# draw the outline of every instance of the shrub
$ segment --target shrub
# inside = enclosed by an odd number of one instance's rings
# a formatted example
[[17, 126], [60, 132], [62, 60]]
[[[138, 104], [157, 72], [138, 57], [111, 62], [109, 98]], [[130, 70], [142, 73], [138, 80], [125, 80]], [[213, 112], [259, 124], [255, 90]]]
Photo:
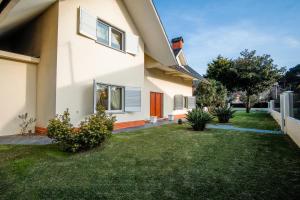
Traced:
[[232, 118], [234, 113], [236, 112], [232, 110], [231, 107], [217, 107], [219, 108], [214, 108], [213, 112], [213, 116], [214, 115], [219, 119], [217, 120], [221, 123], [228, 123], [230, 118]]
[[178, 119], [178, 123], [179, 125], [183, 124], [183, 120], [182, 119]]
[[74, 128], [70, 121], [70, 115], [68, 110], [65, 111], [63, 115], [60, 115], [53, 119], [49, 121], [48, 130], [48, 137], [54, 139], [60, 146], [64, 151], [76, 152], [93, 148], [100, 145], [102, 143], [108, 138], [109, 138], [113, 129], [113, 123], [115, 122], [115, 118], [111, 116], [107, 116], [103, 108], [98, 105], [96, 114], [90, 116], [80, 123], [79, 128]]
[[205, 128], [206, 124], [212, 120], [214, 118], [209, 113], [205, 112], [201, 109], [199, 108], [197, 108], [190, 111], [188, 111], [186, 118], [191, 126], [192, 126], [193, 130], [198, 131], [203, 131]]
[[19, 125], [20, 129], [20, 133], [23, 135], [27, 135], [28, 133], [28, 135], [32, 134], [32, 130], [28, 130], [29, 127], [35, 122], [36, 122], [36, 119], [34, 118], [29, 117], [28, 113], [23, 113], [25, 114], [18, 115], [18, 117], [21, 121], [21, 123]]

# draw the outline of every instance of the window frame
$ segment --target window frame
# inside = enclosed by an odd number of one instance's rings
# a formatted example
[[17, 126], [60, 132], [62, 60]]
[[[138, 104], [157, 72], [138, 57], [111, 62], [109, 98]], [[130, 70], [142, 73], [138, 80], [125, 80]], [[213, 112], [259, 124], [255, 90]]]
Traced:
[[[97, 33], [96, 35], [96, 42], [100, 44], [113, 49], [121, 52], [125, 53], [125, 32], [122, 30], [98, 18], [97, 19], [97, 24], [96, 28], [98, 27], [98, 23], [100, 23], [104, 25], [108, 26], [108, 44], [104, 43], [103, 43], [100, 41], [98, 41]], [[112, 46], [112, 30], [119, 32], [121, 35], [121, 49], [116, 48]], [[95, 31], [97, 32], [97, 30]]]
[[[103, 83], [99, 82], [96, 82], [96, 91], [95, 90], [96, 94], [98, 92], [98, 88], [97, 87], [99, 85], [108, 87], [108, 110], [105, 110], [105, 112], [110, 113], [124, 113], [125, 107], [125, 88], [124, 86], [108, 84]], [[121, 101], [122, 101], [121, 104], [122, 107], [121, 110], [111, 110], [111, 89], [112, 87], [116, 87], [121, 88], [121, 93], [122, 91], [121, 96], [122, 94]], [[95, 105], [97, 105], [97, 102], [96, 103]], [[95, 100], [97, 101], [97, 99]]]
[[189, 105], [188, 100], [188, 96], [184, 96], [183, 99], [184, 97], [184, 103], [183, 107], [184, 109], [188, 109], [188, 103]]

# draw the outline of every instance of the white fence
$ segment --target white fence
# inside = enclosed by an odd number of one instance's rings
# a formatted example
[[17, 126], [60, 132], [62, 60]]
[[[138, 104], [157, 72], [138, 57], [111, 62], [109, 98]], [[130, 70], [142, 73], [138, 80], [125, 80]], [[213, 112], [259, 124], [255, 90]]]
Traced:
[[280, 126], [282, 131], [286, 134], [288, 134], [298, 146], [299, 148], [300, 146], [300, 120], [293, 118], [294, 114], [293, 101], [293, 92], [291, 91], [285, 91], [287, 92], [283, 92], [280, 96], [280, 112], [275, 111], [274, 108], [274, 100], [271, 100], [268, 105], [269, 111], [271, 115], [276, 121]]

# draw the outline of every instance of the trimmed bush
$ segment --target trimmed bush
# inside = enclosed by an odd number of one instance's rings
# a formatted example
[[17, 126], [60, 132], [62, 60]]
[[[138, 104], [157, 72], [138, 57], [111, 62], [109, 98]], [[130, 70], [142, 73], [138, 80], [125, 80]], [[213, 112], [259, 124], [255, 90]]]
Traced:
[[183, 124], [183, 120], [182, 119], [178, 119], [178, 123], [179, 125]]
[[76, 152], [90, 149], [100, 145], [108, 138], [110, 137], [113, 129], [113, 123], [115, 122], [115, 118], [111, 116], [107, 116], [103, 108], [99, 106], [97, 109], [97, 113], [88, 117], [83, 121], [80, 124], [79, 128], [75, 128], [70, 122], [70, 115], [68, 110], [65, 111], [63, 115], [60, 115], [53, 119], [49, 121], [47, 137], [54, 139], [64, 151], [72, 152]]
[[231, 118], [232, 118], [234, 113], [236, 112], [232, 110], [231, 107], [217, 107], [219, 108], [214, 108], [213, 111], [213, 115], [217, 117], [220, 124], [221, 123], [228, 123], [230, 119]]
[[188, 111], [186, 118], [191, 126], [192, 126], [193, 130], [198, 131], [203, 131], [205, 128], [206, 124], [210, 122], [213, 118], [208, 112], [204, 112], [202, 109], [198, 108]]

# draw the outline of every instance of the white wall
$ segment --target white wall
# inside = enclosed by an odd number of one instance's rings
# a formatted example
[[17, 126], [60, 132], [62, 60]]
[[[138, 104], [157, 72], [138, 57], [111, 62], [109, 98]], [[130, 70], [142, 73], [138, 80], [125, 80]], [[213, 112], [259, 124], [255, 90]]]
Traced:
[[280, 126], [281, 124], [281, 114], [279, 112], [272, 110], [269, 111], [271, 115]]
[[286, 122], [286, 127], [288, 135], [289, 135], [298, 146], [299, 148], [300, 146], [300, 120], [297, 120], [291, 117], [287, 117]]
[[[18, 118], [18, 115], [23, 114], [27, 112], [32, 117], [36, 118], [36, 64], [28, 63], [20, 61], [17, 61], [0, 58], [0, 123], [0, 136], [7, 135], [11, 135], [20, 133], [19, 125], [20, 121]], [[32, 128], [34, 131], [34, 123]]]
[[170, 114], [178, 115], [182, 114], [186, 114], [187, 110], [174, 110], [174, 96], [177, 95], [192, 96], [192, 80], [188, 81], [184, 81], [182, 78], [178, 77], [173, 77], [170, 75], [165, 75], [164, 72], [156, 69], [149, 69], [145, 70], [145, 95], [146, 99], [145, 104], [146, 107], [145, 112], [147, 120], [150, 116], [150, 92], [158, 92], [163, 93], [163, 116], [166, 117]]
[[[58, 39], [57, 65], [56, 108], [56, 113], [62, 113], [67, 107], [70, 110], [72, 121], [75, 124], [93, 112], [93, 79], [103, 83], [125, 86], [144, 87], [144, 45], [140, 36], [139, 53], [135, 56], [124, 53], [102, 45], [77, 33], [78, 23], [78, 8], [81, 7], [94, 15], [116, 27], [124, 31], [139, 35], [139, 34], [132, 21], [122, 1], [118, 0], [78, 0], [76, 1], [59, 1], [59, 8]], [[139, 120], [144, 120], [144, 111], [142, 108], [142, 112], [118, 114], [116, 115], [118, 122]], [[145, 103], [144, 94], [142, 100], [142, 106]]]

